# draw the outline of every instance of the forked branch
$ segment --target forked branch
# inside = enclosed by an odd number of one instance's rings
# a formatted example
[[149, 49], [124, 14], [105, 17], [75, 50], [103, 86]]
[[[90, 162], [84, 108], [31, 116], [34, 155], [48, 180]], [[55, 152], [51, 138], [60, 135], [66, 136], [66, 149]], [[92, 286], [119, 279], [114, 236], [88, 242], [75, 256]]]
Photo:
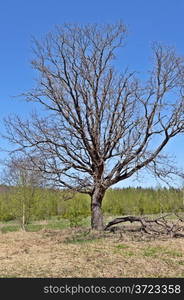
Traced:
[[[127, 222], [133, 223], [134, 222], [139, 222], [142, 226], [138, 229], [145, 233], [152, 235], [164, 235], [172, 237], [184, 237], [184, 224], [183, 226], [184, 219], [176, 213], [169, 213], [171, 214], [164, 215], [154, 219], [149, 219], [145, 217], [128, 216], [116, 218], [108, 223], [105, 227], [104, 230], [106, 231], [110, 229], [111, 231], [110, 227], [117, 224]], [[173, 215], [176, 218], [172, 219]]]

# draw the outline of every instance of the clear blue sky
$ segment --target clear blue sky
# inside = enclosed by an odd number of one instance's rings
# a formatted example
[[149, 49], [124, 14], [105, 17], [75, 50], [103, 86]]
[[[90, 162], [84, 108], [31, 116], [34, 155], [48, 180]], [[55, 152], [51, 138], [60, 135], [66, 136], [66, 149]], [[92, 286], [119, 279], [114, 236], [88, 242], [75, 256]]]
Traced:
[[[90, 23], [93, 22], [100, 23], [115, 22], [121, 19], [128, 27], [129, 34], [127, 38], [127, 44], [123, 51], [122, 56], [123, 62], [138, 71], [143, 71], [149, 69], [149, 58], [151, 55], [150, 46], [153, 41], [160, 41], [166, 44], [175, 46], [179, 54], [184, 54], [184, 0], [95, 0], [91, 1], [83, 0], [24, 0], [1, 0], [0, 3], [0, 101], [0, 129], [3, 133], [4, 129], [2, 119], [8, 114], [17, 113], [21, 115], [27, 115], [31, 108], [31, 106], [18, 99], [12, 99], [12, 96], [17, 95], [33, 86], [34, 82], [33, 80], [35, 75], [30, 67], [31, 53], [31, 35], [39, 39], [46, 33], [54, 28], [54, 25], [66, 22]], [[177, 161], [180, 166], [184, 167], [183, 151], [184, 147], [184, 137], [180, 137], [168, 147], [168, 151], [175, 154]], [[5, 146], [5, 142], [1, 139], [0, 146]], [[148, 180], [148, 186], [152, 183]], [[1, 158], [6, 154], [1, 154]]]

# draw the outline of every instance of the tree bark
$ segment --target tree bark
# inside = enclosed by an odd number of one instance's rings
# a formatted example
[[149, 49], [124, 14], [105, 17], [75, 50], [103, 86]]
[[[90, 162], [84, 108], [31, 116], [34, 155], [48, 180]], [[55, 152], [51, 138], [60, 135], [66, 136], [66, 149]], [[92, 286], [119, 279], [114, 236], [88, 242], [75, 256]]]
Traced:
[[103, 218], [102, 207], [102, 202], [105, 192], [105, 190], [101, 187], [96, 187], [93, 192], [91, 198], [91, 225], [92, 229], [99, 230], [104, 230]]

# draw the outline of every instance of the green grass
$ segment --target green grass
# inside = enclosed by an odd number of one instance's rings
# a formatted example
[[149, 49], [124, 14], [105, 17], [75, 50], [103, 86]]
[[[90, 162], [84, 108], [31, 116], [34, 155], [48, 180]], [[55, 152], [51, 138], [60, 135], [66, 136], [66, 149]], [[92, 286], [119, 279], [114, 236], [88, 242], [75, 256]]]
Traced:
[[131, 257], [135, 255], [136, 254], [132, 251], [124, 251], [123, 254], [124, 256]]
[[[71, 224], [69, 220], [64, 218], [58, 218], [57, 216], [53, 216], [53, 217], [47, 220], [37, 221], [33, 221], [29, 223], [26, 227], [26, 230], [31, 232], [35, 232], [43, 229], [60, 230], [65, 229], [71, 227], [90, 227], [91, 222], [91, 218], [90, 217], [84, 218], [81, 221], [79, 226], [71, 226]], [[2, 222], [0, 223], [1, 227], [0, 226], [0, 231], [5, 232], [13, 231], [17, 231], [21, 229], [21, 228], [20, 224], [16, 221], [14, 220], [10, 220], [12, 221]]]
[[[35, 232], [43, 229], [60, 230], [64, 229], [69, 227], [69, 223], [67, 220], [63, 219], [59, 221], [56, 221], [56, 219], [52, 219], [45, 223], [40, 221], [40, 224], [37, 224], [37, 222], [32, 222], [26, 226], [26, 230], [31, 232]], [[21, 230], [21, 227], [17, 222], [13, 221], [9, 221], [5, 223], [1, 223], [1, 226], [0, 231], [3, 233], [16, 231]]]
[[20, 226], [16, 225], [6, 225], [8, 226], [4, 226], [1, 228], [1, 232], [4, 233], [8, 232], [12, 232], [20, 230]]
[[54, 223], [50, 223], [44, 227], [48, 229], [57, 230], [64, 229], [69, 227], [69, 225], [67, 221], [68, 220], [62, 220], [61, 222]]
[[73, 236], [67, 238], [65, 242], [65, 243], [70, 244], [78, 244], [91, 243], [96, 242], [104, 238], [101, 236], [92, 236], [94, 235], [89, 233], [91, 232], [87, 231], [85, 231], [83, 232], [78, 234], [74, 234]]
[[179, 251], [167, 249], [163, 247], [159, 246], [160, 247], [151, 247], [149, 246], [145, 248], [143, 252], [143, 256], [150, 257], [157, 257], [161, 255], [166, 255], [174, 258], [177, 257], [182, 257], [183, 255], [183, 253]]
[[115, 246], [115, 251], [113, 252], [117, 254], [118, 253], [122, 255], [123, 256], [125, 256], [130, 257], [135, 255], [135, 253], [131, 250], [126, 250], [131, 247], [125, 244], [119, 244]]
[[183, 257], [183, 253], [181, 251], [171, 250], [166, 250], [162, 253], [164, 254], [174, 258], [175, 257]]
[[124, 244], [118, 244], [120, 245], [116, 245], [115, 248], [118, 249], [125, 249], [129, 248], [129, 246]]
[[157, 247], [149, 247], [151, 246], [147, 247], [146, 248], [143, 253], [143, 256], [150, 257], [156, 257], [160, 252], [161, 254], [160, 247], [159, 248]]
[[28, 224], [26, 228], [27, 231], [34, 232], [38, 231], [44, 228], [44, 225], [32, 224]]

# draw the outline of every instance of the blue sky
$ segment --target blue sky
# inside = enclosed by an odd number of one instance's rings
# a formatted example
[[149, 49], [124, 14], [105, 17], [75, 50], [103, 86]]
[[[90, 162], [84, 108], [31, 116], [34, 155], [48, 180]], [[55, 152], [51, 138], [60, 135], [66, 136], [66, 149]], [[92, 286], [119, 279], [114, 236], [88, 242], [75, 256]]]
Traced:
[[[122, 59], [124, 64], [135, 70], [144, 72], [150, 68], [151, 44], [154, 41], [158, 41], [175, 46], [179, 54], [184, 54], [184, 40], [183, 36], [184, 28], [184, 0], [95, 0], [91, 1], [83, 0], [33, 0], [29, 1], [21, 0], [2, 0], [0, 3], [0, 101], [0, 130], [4, 133], [3, 118], [9, 114], [17, 113], [20, 115], [27, 115], [32, 108], [30, 104], [24, 102], [17, 97], [13, 97], [27, 90], [34, 85], [34, 79], [35, 75], [30, 65], [30, 61], [32, 57], [31, 48], [31, 35], [39, 39], [46, 33], [54, 28], [54, 26], [65, 22], [90, 23], [109, 23], [121, 20], [127, 25], [129, 34], [128, 35], [126, 45], [122, 52]], [[179, 137], [168, 146], [168, 151], [174, 154], [179, 165], [184, 167], [183, 157], [184, 137]], [[1, 140], [0, 147], [6, 147], [5, 141]], [[149, 179], [147, 185], [153, 184]], [[6, 155], [1, 153], [0, 158]]]

